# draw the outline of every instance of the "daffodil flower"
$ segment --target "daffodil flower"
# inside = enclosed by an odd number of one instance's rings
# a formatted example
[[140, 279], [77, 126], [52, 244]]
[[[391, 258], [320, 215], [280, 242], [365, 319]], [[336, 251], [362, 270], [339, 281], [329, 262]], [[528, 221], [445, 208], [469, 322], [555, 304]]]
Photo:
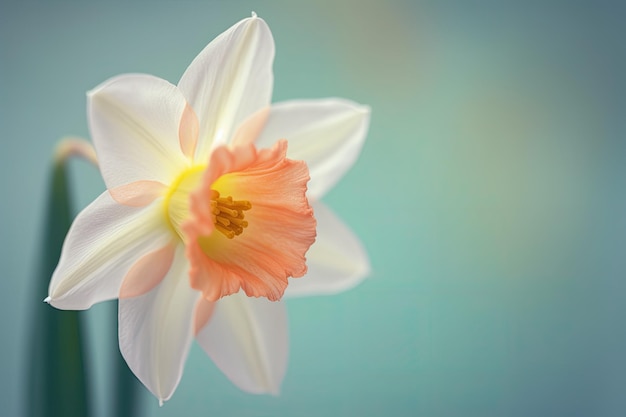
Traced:
[[50, 282], [48, 302], [59, 309], [87, 309], [96, 302], [119, 298], [119, 348], [132, 371], [161, 402], [170, 398], [180, 379], [191, 341], [194, 337], [229, 379], [243, 390], [255, 393], [277, 393], [287, 367], [287, 317], [281, 297], [334, 293], [355, 286], [369, 271], [368, 259], [356, 236], [318, 200], [331, 188], [354, 163], [362, 146], [369, 123], [369, 108], [342, 99], [300, 100], [270, 105], [273, 77], [274, 42], [267, 24], [254, 14], [217, 37], [195, 58], [176, 86], [153, 76], [137, 74], [123, 75], [109, 80], [88, 93], [88, 120], [106, 190], [77, 216], [66, 238], [58, 265]]

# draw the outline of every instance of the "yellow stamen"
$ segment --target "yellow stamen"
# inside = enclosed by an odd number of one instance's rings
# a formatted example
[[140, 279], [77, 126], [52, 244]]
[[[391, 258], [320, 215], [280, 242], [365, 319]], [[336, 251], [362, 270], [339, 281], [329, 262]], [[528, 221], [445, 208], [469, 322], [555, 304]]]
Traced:
[[[206, 168], [205, 166], [194, 166], [185, 171], [172, 183], [164, 197], [164, 204], [165, 216], [172, 231], [184, 241], [185, 237], [181, 229], [182, 225], [190, 219], [190, 194], [196, 191], [201, 186], [203, 174]], [[230, 196], [223, 198], [217, 190], [210, 190], [210, 194], [205, 197], [210, 200], [210, 214], [216, 229], [229, 239], [241, 234], [248, 224], [244, 217], [244, 211], [250, 210], [252, 206], [248, 200], [235, 200]], [[219, 179], [214, 185], [219, 186]]]
[[225, 198], [221, 197], [219, 192], [215, 190], [211, 190], [211, 205], [215, 227], [220, 232], [230, 239], [243, 233], [243, 229], [248, 226], [248, 222], [244, 220], [244, 211], [250, 210], [252, 206], [250, 202], [246, 200], [233, 200], [231, 196]]

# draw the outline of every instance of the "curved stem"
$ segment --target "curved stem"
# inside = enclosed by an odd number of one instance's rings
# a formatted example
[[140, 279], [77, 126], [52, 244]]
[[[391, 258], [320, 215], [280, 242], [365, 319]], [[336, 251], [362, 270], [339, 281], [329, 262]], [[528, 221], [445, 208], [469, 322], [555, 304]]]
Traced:
[[81, 157], [95, 166], [95, 167], [99, 167], [95, 150], [92, 144], [85, 139], [77, 137], [66, 137], [61, 139], [56, 148], [54, 158], [55, 165], [63, 164], [71, 157]]
[[59, 258], [64, 239], [72, 220], [72, 214], [66, 167], [62, 159], [56, 160], [51, 172], [45, 215], [44, 227], [40, 236], [39, 264], [33, 285], [33, 294], [28, 303], [32, 325], [29, 343], [30, 353], [28, 364], [30, 371], [25, 392], [26, 414], [31, 417], [84, 417], [90, 415], [89, 380], [89, 361], [86, 356], [85, 341], [81, 323], [84, 317], [81, 312], [56, 310], [41, 301], [48, 291], [48, 285]]

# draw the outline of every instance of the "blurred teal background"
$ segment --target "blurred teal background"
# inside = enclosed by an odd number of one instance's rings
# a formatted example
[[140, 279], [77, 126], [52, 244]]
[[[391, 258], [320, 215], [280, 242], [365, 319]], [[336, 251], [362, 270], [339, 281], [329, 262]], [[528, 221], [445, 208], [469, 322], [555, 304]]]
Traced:
[[[46, 296], [32, 292], [51, 156], [57, 139], [70, 133], [88, 137], [85, 113], [85, 92], [111, 76], [142, 71], [176, 82], [192, 59], [211, 39], [254, 10], [270, 24], [276, 43], [274, 102], [294, 98], [338, 96], [369, 104], [373, 109], [370, 133], [359, 162], [325, 200], [355, 230], [370, 253], [374, 273], [361, 287], [337, 296], [289, 300], [291, 349], [289, 367], [280, 398], [239, 393], [195, 344], [176, 394], [161, 408], [145, 390], [145, 416], [626, 416], [626, 334], [623, 323], [626, 310], [626, 150], [625, 129], [626, 11], [620, 2], [416, 2], [403, 1], [247, 2], [124, 2], [1, 1], [0, 6], [0, 235], [2, 239], [0, 293], [0, 416], [18, 416], [23, 412], [29, 308]], [[95, 378], [96, 416], [105, 417], [110, 407], [108, 355], [117, 342], [108, 319], [115, 314], [110, 303], [89, 310], [90, 374]], [[104, 189], [97, 171], [84, 162], [71, 165], [76, 209], [82, 208]]]

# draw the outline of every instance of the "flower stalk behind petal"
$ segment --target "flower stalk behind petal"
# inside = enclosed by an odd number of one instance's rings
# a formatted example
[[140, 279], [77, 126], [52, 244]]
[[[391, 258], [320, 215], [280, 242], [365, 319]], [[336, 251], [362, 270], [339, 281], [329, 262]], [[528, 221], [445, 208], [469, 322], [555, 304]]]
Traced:
[[[115, 363], [114, 376], [112, 380], [113, 404], [113, 411], [111, 415], [118, 417], [132, 417], [141, 415], [141, 401], [145, 391], [142, 386], [141, 382], [137, 379], [120, 353], [118, 339], [113, 339], [109, 345]], [[111, 311], [117, 320], [118, 301], [114, 305], [114, 311]], [[114, 320], [115, 330], [114, 334], [118, 334], [118, 321]]]
[[[27, 387], [25, 391], [28, 415], [32, 417], [55, 416], [79, 417], [89, 415], [89, 390], [84, 367], [84, 343], [80, 332], [82, 316], [80, 312], [55, 310], [45, 303], [31, 304], [34, 308], [31, 318], [33, 322], [31, 337], [29, 343], [31, 349], [28, 364], [30, 370]], [[35, 290], [42, 300], [47, 293], [49, 280], [60, 256], [63, 241], [71, 222], [70, 204], [65, 163], [64, 157], [54, 165], [51, 179], [44, 233], [41, 237], [40, 262]]]
[[64, 164], [69, 157], [80, 157], [89, 162], [96, 167], [98, 167], [98, 162], [95, 149], [87, 140], [75, 137], [64, 137], [58, 144], [55, 151], [55, 157], [54, 155], [55, 165]]

